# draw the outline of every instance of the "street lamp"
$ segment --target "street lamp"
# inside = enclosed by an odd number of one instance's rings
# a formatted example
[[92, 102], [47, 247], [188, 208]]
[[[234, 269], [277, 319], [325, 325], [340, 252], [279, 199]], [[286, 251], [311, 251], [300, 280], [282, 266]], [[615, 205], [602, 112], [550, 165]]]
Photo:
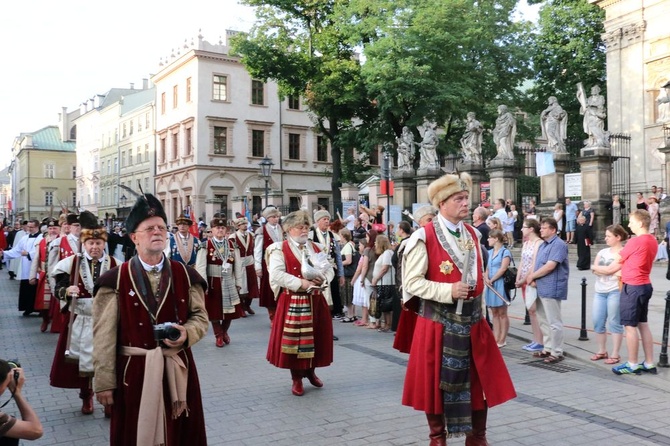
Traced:
[[265, 181], [265, 206], [269, 205], [268, 200], [268, 195], [269, 191], [268, 186], [272, 172], [272, 168], [274, 164], [269, 157], [265, 156], [259, 164], [261, 169], [261, 175]]
[[124, 193], [120, 198], [120, 203], [122, 208], [125, 208], [127, 200], [127, 198]]

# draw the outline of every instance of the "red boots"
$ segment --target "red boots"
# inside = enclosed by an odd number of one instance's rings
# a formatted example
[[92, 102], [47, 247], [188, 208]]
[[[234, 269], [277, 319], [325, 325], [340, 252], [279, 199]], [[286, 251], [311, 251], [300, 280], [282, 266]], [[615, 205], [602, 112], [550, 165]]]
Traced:
[[323, 387], [323, 383], [315, 374], [315, 370], [316, 369], [312, 368], [305, 371], [305, 376], [313, 386], [319, 388]]
[[302, 380], [303, 376], [301, 370], [297, 370], [291, 369], [292, 383], [293, 381], [292, 387], [292, 391], [293, 395], [297, 396], [301, 396], [304, 394], [304, 390]]
[[445, 419], [443, 414], [426, 414], [427, 419], [430, 430], [429, 439], [430, 437], [430, 446], [446, 446], [446, 430]]
[[472, 412], [472, 425], [473, 429], [472, 432], [467, 434], [465, 444], [467, 446], [489, 446], [486, 437], [487, 411], [487, 407], [485, 409]]
[[81, 389], [79, 396], [83, 401], [81, 411], [82, 414], [88, 415], [93, 413], [93, 391], [90, 389]]

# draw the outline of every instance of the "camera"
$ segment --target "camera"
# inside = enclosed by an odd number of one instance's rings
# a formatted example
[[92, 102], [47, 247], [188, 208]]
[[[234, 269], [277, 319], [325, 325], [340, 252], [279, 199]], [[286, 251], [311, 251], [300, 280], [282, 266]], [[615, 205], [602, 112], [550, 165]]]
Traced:
[[[21, 368], [21, 365], [18, 360], [7, 360], [8, 365], [9, 363], [10, 369], [14, 369]], [[17, 384], [18, 383], [19, 377], [19, 372], [18, 370], [14, 370], [13, 375], [14, 380]]]
[[169, 322], [164, 322], [166, 323], [158, 324], [153, 326], [154, 339], [157, 341], [161, 341], [165, 339], [175, 341], [179, 339], [182, 333], [175, 327], [176, 324]]

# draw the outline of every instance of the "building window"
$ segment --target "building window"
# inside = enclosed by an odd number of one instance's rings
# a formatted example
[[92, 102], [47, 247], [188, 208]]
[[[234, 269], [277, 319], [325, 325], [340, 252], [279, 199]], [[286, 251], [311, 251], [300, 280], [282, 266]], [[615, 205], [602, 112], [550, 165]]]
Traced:
[[144, 186], [145, 190], [149, 191], [149, 178], [147, 177], [145, 177], [145, 182], [144, 180], [145, 185]]
[[118, 173], [119, 171], [118, 160], [119, 159], [115, 157], [114, 160], [114, 173]]
[[166, 162], [166, 135], [164, 135], [160, 137], [159, 146], [159, 153], [158, 160], [161, 164]]
[[251, 101], [253, 105], [264, 105], [264, 82], [257, 80], [252, 80], [251, 89]]
[[291, 95], [289, 96], [288, 97], [288, 108], [292, 110], [299, 110], [300, 108], [300, 103], [299, 96], [297, 95]]
[[97, 153], [93, 158], [93, 171], [97, 172], [98, 171], [99, 171], [98, 165], [99, 161], [99, 156]]
[[186, 102], [191, 102], [191, 94], [192, 82], [191, 84], [192, 78], [191, 79], [190, 77], [186, 79]]
[[71, 192], [71, 205], [74, 209], [77, 205], [77, 199], [76, 190]]
[[129, 135], [133, 135], [134, 131], [134, 121], [132, 120], [130, 120], [129, 125]]
[[76, 179], [77, 175], [77, 170], [76, 165], [73, 165], [72, 168], [72, 179]]
[[45, 191], [45, 206], [52, 206], [53, 204], [53, 192], [49, 191]]
[[185, 136], [184, 134], [185, 140], [185, 155], [188, 156], [192, 154], [192, 128], [188, 127], [190, 128], [185, 128]]
[[289, 198], [289, 212], [293, 212], [299, 210], [300, 208], [300, 197], [294, 196], [290, 197]]
[[122, 168], [125, 167], [126, 156], [126, 152], [124, 151], [122, 152], [121, 153], [121, 166]]
[[262, 130], [252, 130], [252, 157], [264, 157], [265, 155], [264, 144], [265, 132]]
[[140, 148], [141, 149], [138, 145], [137, 150], [137, 164], [140, 164], [142, 161], [142, 156]]
[[133, 165], [133, 151], [134, 150], [130, 149], [128, 151], [128, 165], [131, 166]]
[[288, 139], [289, 159], [294, 160], [300, 160], [300, 134], [290, 133], [288, 135]]
[[176, 132], [172, 134], [172, 141], [171, 149], [172, 147], [171, 154], [171, 159], [173, 160], [177, 159], [178, 155], [179, 134], [180, 133]]
[[145, 144], [144, 158], [145, 162], [148, 162], [149, 160], [149, 144]]
[[178, 104], [178, 86], [176, 85], [174, 86], [173, 87], [173, 108], [177, 108]]
[[227, 76], [219, 75], [213, 75], [213, 100], [226, 101], [228, 100], [227, 93]]
[[259, 214], [262, 210], [262, 197], [260, 196], [253, 196], [252, 199], [252, 214]]
[[317, 161], [322, 162], [328, 162], [328, 146], [327, 139], [323, 136], [317, 136]]
[[107, 163], [107, 175], [111, 175], [111, 160], [108, 160]]
[[377, 147], [375, 147], [370, 151], [369, 158], [369, 165], [378, 166], [379, 164], [379, 151]]
[[161, 114], [165, 114], [166, 110], [166, 94], [167, 93], [163, 92], [161, 94]]
[[122, 125], [122, 138], [126, 138], [127, 134], [127, 124], [124, 122]]
[[327, 197], [321, 197], [317, 198], [317, 204], [322, 207], [326, 209], [329, 209], [329, 198]]
[[214, 154], [218, 154], [225, 155], [227, 154], [227, 127], [214, 127]]
[[45, 167], [45, 178], [52, 179], [54, 178], [54, 164], [46, 164]]

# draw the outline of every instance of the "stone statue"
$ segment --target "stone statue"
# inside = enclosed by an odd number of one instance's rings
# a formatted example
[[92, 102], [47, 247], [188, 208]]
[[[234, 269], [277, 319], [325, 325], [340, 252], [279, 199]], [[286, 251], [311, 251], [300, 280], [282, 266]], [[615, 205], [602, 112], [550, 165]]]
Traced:
[[467, 113], [467, 118], [465, 131], [460, 141], [463, 154], [463, 161], [477, 164], [481, 164], [482, 137], [483, 127], [479, 121], [477, 120], [474, 112]]
[[412, 171], [412, 162], [414, 159], [414, 148], [415, 144], [414, 140], [414, 136], [408, 127], [404, 125], [401, 136], [396, 138], [398, 157], [397, 162], [399, 171]]
[[499, 105], [498, 110], [498, 117], [496, 120], [496, 125], [493, 131], [493, 138], [497, 148], [497, 155], [493, 160], [513, 160], [514, 158], [513, 150], [516, 134], [516, 118], [508, 109], [506, 105]]
[[666, 123], [670, 122], [670, 81], [669, 81], [661, 87], [661, 91], [657, 99], [658, 109], [658, 114], [657, 123]]
[[419, 145], [420, 149], [420, 164], [419, 169], [423, 170], [428, 169], [432, 169], [439, 170], [440, 168], [436, 150], [439, 143], [439, 139], [435, 130], [436, 125], [427, 121], [423, 125], [424, 129], [423, 138]]
[[587, 98], [582, 83], [577, 84], [577, 97], [581, 105], [580, 112], [584, 117], [583, 127], [589, 138], [586, 143], [586, 147], [602, 147], [609, 148], [609, 133], [605, 131], [605, 123], [606, 115], [605, 98], [600, 93], [600, 87], [596, 85], [591, 88], [591, 96]]
[[567, 138], [567, 125], [568, 121], [567, 114], [558, 103], [556, 97], [552, 96], [548, 100], [548, 106], [541, 114], [541, 127], [543, 138], [547, 140], [547, 150], [551, 152], [560, 153], [566, 153], [565, 139]]

